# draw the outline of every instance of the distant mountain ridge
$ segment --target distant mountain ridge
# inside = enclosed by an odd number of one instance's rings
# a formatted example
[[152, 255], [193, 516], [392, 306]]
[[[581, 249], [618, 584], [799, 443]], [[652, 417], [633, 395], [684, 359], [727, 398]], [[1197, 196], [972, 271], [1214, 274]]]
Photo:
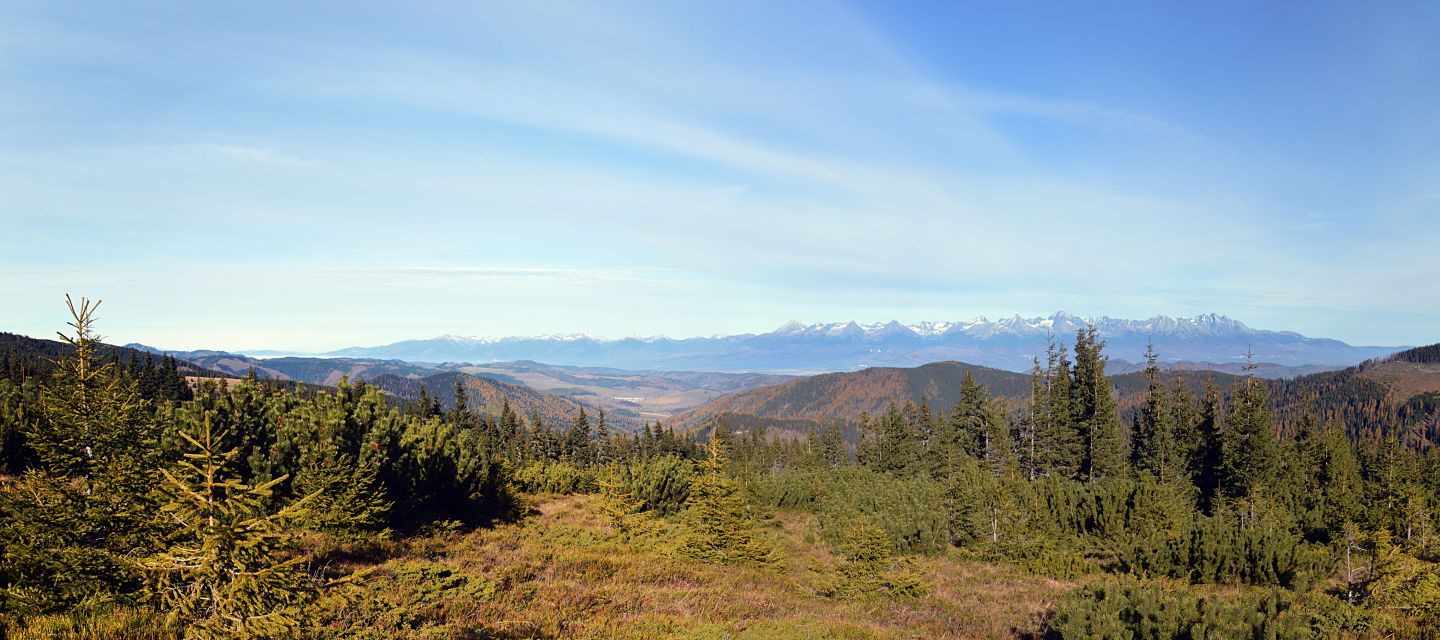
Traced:
[[1313, 367], [1340, 368], [1393, 353], [1404, 347], [1353, 346], [1338, 340], [1307, 337], [1295, 332], [1254, 329], [1237, 320], [1213, 313], [1190, 317], [1154, 316], [1148, 319], [1085, 318], [1059, 311], [1049, 317], [988, 319], [983, 317], [957, 322], [818, 323], [806, 325], [793, 320], [768, 333], [674, 339], [665, 336], [604, 339], [585, 334], [495, 338], [472, 338], [450, 335], [429, 339], [409, 340], [373, 347], [352, 347], [324, 354], [328, 357], [395, 359], [413, 362], [461, 362], [478, 363], [527, 360], [575, 366], [601, 366], [640, 370], [803, 373], [849, 371], [876, 366], [910, 367], [951, 359], [1011, 371], [1027, 371], [1034, 356], [1043, 352], [1050, 337], [1066, 345], [1077, 331], [1093, 321], [1113, 358], [1141, 362], [1147, 345], [1153, 344], [1163, 361], [1223, 365], [1242, 364], [1250, 353], [1256, 363], [1274, 364], [1279, 369]]

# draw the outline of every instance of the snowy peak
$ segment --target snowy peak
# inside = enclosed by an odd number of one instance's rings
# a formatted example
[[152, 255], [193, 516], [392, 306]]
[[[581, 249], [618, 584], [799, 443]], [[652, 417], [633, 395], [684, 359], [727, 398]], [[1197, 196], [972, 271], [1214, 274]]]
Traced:
[[1052, 340], [1062, 346], [1073, 343], [1076, 332], [1092, 324], [1106, 344], [1106, 354], [1118, 360], [1141, 363], [1152, 344], [1163, 361], [1231, 364], [1245, 361], [1247, 352], [1258, 362], [1294, 367], [1311, 365], [1346, 366], [1394, 352], [1401, 347], [1353, 346], [1332, 339], [1310, 338], [1291, 332], [1254, 329], [1232, 318], [1213, 313], [1186, 317], [1158, 315], [1142, 320], [1105, 317], [1086, 318], [1062, 311], [1030, 318], [1015, 314], [993, 320], [983, 316], [965, 320], [803, 323], [795, 319], [768, 333], [673, 339], [662, 336], [609, 339], [580, 334], [495, 338], [479, 338], [450, 335], [428, 340], [412, 340], [374, 347], [356, 347], [321, 355], [404, 360], [414, 362], [498, 362], [528, 360], [557, 364], [655, 370], [778, 372], [846, 371], [875, 366], [916, 366], [945, 359], [1019, 371], [1028, 370], [1036, 354], [1044, 354]]
[[489, 344], [497, 341], [493, 338], [468, 336], [453, 334], [446, 334], [433, 339], [433, 341], [450, 343], [459, 345], [478, 344]]
[[[1214, 313], [1185, 317], [1159, 315], [1143, 320], [1120, 319], [1104, 316], [1087, 318], [1060, 311], [1049, 316], [1028, 318], [1016, 315], [991, 321], [982, 315], [966, 321], [924, 321], [906, 324], [895, 320], [874, 323], [842, 322], [805, 324], [797, 320], [791, 320], [765, 335], [774, 338], [789, 336], [870, 339], [890, 337], [934, 339], [960, 335], [981, 339], [1003, 336], [1067, 336], [1093, 323], [1103, 337], [1142, 335], [1185, 337], [1220, 337], [1249, 335], [1261, 333], [1234, 319]], [[461, 345], [485, 345], [503, 342], [575, 342], [580, 341], [615, 342], [584, 333], [490, 338], [446, 334], [431, 341]], [[632, 336], [625, 339], [650, 343], [678, 341], [663, 335], [643, 337]], [[715, 339], [735, 336], [717, 335]]]
[[785, 335], [805, 332], [810, 328], [796, 320], [792, 319], [770, 333], [776, 335]]
[[1186, 317], [1157, 315], [1145, 320], [1136, 320], [1105, 317], [1085, 318], [1061, 311], [1046, 317], [1025, 318], [1017, 314], [991, 321], [983, 315], [967, 321], [927, 321], [905, 324], [895, 320], [873, 323], [844, 322], [804, 324], [794, 319], [766, 335], [774, 337], [789, 336], [822, 337], [875, 338], [900, 336], [930, 339], [959, 334], [980, 339], [1001, 336], [1063, 336], [1071, 334], [1093, 323], [1102, 336], [1152, 335], [1157, 336], [1185, 336], [1189, 337], [1250, 335], [1258, 332], [1238, 321], [1215, 313]]

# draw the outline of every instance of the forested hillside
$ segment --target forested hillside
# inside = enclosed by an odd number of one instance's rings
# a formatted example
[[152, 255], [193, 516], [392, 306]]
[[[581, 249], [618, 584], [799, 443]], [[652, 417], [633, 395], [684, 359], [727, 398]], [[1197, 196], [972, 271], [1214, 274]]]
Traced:
[[[959, 399], [960, 379], [967, 373], [1003, 399], [1008, 411], [1019, 412], [1032, 395], [1032, 376], [947, 361], [910, 369], [876, 368], [857, 372], [817, 375], [728, 395], [677, 416], [677, 426], [706, 433], [723, 417], [736, 431], [759, 425], [783, 437], [803, 437], [806, 430], [837, 422], [851, 429], [858, 426], [861, 414], [879, 415], [889, 405], [924, 404], [938, 413], [948, 412]], [[1435, 411], [1440, 394], [1440, 364], [1434, 363], [1435, 346], [1418, 348], [1338, 371], [1317, 373], [1296, 378], [1263, 380], [1279, 431], [1292, 435], [1307, 414], [1339, 423], [1355, 438], [1383, 437], [1394, 431], [1411, 446], [1434, 444], [1440, 436], [1440, 415]], [[1126, 430], [1145, 402], [1148, 374], [1143, 370], [1110, 376], [1117, 408]], [[1222, 402], [1227, 400], [1228, 391], [1246, 376], [1209, 371], [1165, 370], [1156, 363], [1157, 375], [1171, 383], [1183, 385], [1190, 394], [1200, 396], [1209, 384], [1221, 390]], [[1046, 368], [1056, 368], [1068, 354], [1056, 348]]]
[[306, 391], [258, 378], [200, 382], [189, 399], [144, 393], [131, 369], [103, 356], [93, 337], [93, 305], [75, 306], [69, 353], [46, 370], [0, 380], [0, 622], [9, 638], [254, 638], [503, 637], [998, 638], [1428, 638], [1440, 624], [1440, 454], [1379, 425], [1353, 430], [1305, 413], [1280, 430], [1265, 381], [1245, 377], [1199, 389], [1149, 366], [1134, 417], [1124, 419], [1097, 334], [1084, 329], [1071, 358], [1057, 352], [1029, 377], [1017, 409], [981, 382], [985, 370], [962, 370], [955, 388], [933, 388], [955, 401], [943, 414], [926, 403], [891, 404], [861, 417], [854, 451], [838, 421], [784, 440], [719, 420], [703, 442], [650, 423], [631, 436], [579, 408], [564, 425], [516, 410], [522, 396], [473, 403], [466, 378], [457, 376], [448, 403], [426, 391], [421, 400], [394, 406], [375, 384], [349, 383]]
[[[60, 360], [74, 353], [74, 347], [62, 341], [34, 338], [0, 331], [0, 365], [8, 375], [18, 376], [25, 372], [46, 373], [52, 369], [54, 361]], [[127, 347], [104, 344], [96, 344], [96, 355], [102, 359], [124, 365], [128, 369], [137, 371], [143, 369], [162, 369], [179, 376], [219, 378], [227, 376], [227, 372], [212, 369], [189, 361], [156, 354]]]
[[967, 373], [1002, 396], [1017, 398], [1029, 393], [1030, 381], [1026, 375], [957, 362], [939, 362], [911, 369], [883, 367], [871, 368], [856, 372], [824, 374], [801, 378], [784, 383], [728, 395], [677, 416], [675, 422], [682, 427], [700, 426], [717, 415], [746, 415], [761, 419], [800, 421], [817, 424], [832, 421], [855, 422], [862, 413], [880, 414], [890, 402], [921, 401], [946, 408], [957, 400], [961, 382]]
[[174, 354], [180, 358], [239, 377], [247, 375], [253, 370], [258, 377], [297, 381], [313, 385], [334, 386], [347, 377], [350, 381], [367, 380], [383, 375], [391, 375], [403, 377], [422, 377], [436, 372], [433, 368], [397, 361], [332, 358], [286, 357], [259, 359], [231, 353], [207, 351], [193, 351]]
[[[94, 351], [95, 357], [125, 370], [136, 382], [138, 391], [147, 399], [185, 400], [191, 397], [191, 387], [186, 378], [222, 378], [226, 374], [169, 356], [160, 356], [126, 347], [120, 347], [97, 343]], [[8, 333], [0, 332], [0, 378], [8, 379], [15, 385], [22, 385], [30, 379], [47, 377], [54, 369], [55, 363], [73, 355], [75, 348], [66, 342], [39, 339]]]
[[1440, 442], [1440, 402], [1440, 364], [1436, 358], [1440, 344], [1410, 350], [1339, 371], [1306, 376], [1293, 380], [1271, 382], [1274, 409], [1281, 424], [1291, 430], [1301, 416], [1311, 414], [1342, 423], [1354, 438], [1374, 438], [1395, 435], [1410, 446], [1427, 447]]
[[[482, 414], [499, 414], [506, 405], [524, 416], [537, 415], [548, 423], [569, 425], [584, 405], [570, 398], [537, 391], [520, 384], [513, 384], [488, 378], [453, 372], [441, 372], [417, 379], [386, 374], [369, 379], [365, 383], [393, 396], [421, 403], [432, 403], [442, 411], [453, 410], [457, 396], [457, 385], [462, 385], [469, 410]], [[637, 417], [632, 414], [619, 417], [628, 425]]]

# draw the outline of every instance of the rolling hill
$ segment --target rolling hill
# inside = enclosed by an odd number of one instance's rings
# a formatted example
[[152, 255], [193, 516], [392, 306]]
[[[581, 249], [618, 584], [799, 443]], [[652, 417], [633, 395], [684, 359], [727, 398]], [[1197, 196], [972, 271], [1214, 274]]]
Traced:
[[[12, 333], [0, 332], [0, 359], [19, 367], [27, 367], [33, 369], [49, 369], [49, 361], [61, 359], [75, 350], [69, 344], [56, 340], [34, 338]], [[132, 357], [142, 362], [147, 356], [154, 359], [155, 353], [126, 346], [103, 344], [98, 349], [98, 354], [103, 358], [114, 358], [123, 364], [128, 364]], [[176, 369], [182, 375], [192, 377], [222, 378], [228, 376], [226, 372], [183, 359], [176, 358]]]
[[[384, 374], [365, 380], [366, 384], [372, 385], [393, 396], [408, 399], [418, 399], [422, 385], [428, 394], [439, 399], [441, 405], [447, 409], [454, 406], [456, 384], [461, 382], [466, 392], [467, 404], [471, 411], [478, 414], [498, 415], [506, 400], [523, 417], [538, 414], [550, 425], [567, 425], [578, 416], [582, 404], [570, 398], [535, 390], [528, 387], [457, 372], [441, 372], [422, 378], [410, 378]], [[632, 416], [619, 415], [611, 419], [619, 426], [625, 426], [634, 421]]]
[[1306, 376], [1292, 380], [1272, 381], [1270, 385], [1271, 401], [1281, 425], [1289, 425], [1306, 413], [1313, 413], [1325, 419], [1342, 422], [1355, 437], [1373, 437], [1394, 432], [1414, 447], [1440, 444], [1440, 344], [1408, 350], [1342, 370]]
[[[763, 425], [779, 433], [803, 433], [804, 429], [834, 423], [853, 426], [863, 411], [875, 416], [886, 410], [889, 404], [919, 403], [923, 398], [936, 411], [948, 411], [959, 399], [963, 379], [967, 372], [994, 395], [1003, 396], [1012, 409], [1020, 409], [1031, 392], [1031, 380], [1029, 375], [958, 362], [939, 362], [913, 368], [872, 368], [857, 372], [826, 374], [801, 378], [778, 385], [759, 388], [728, 395], [676, 416], [675, 425], [680, 430], [704, 430], [721, 415], [737, 429], [744, 425]], [[1142, 371], [1109, 376], [1116, 390], [1118, 406], [1123, 414], [1143, 402], [1147, 382]], [[1179, 376], [1195, 394], [1201, 393], [1207, 379], [1226, 389], [1238, 377], [1218, 372], [1185, 370], [1165, 372], [1167, 381]]]
[[659, 372], [631, 371], [610, 368], [557, 366], [528, 361], [475, 365], [463, 363], [419, 364], [395, 360], [331, 357], [295, 357], [256, 358], [223, 351], [190, 351], [168, 352], [137, 344], [130, 347], [173, 355], [234, 377], [246, 376], [252, 369], [259, 377], [302, 382], [310, 385], [333, 386], [343, 378], [369, 381], [401, 399], [415, 399], [421, 383], [448, 402], [453, 393], [454, 379], [429, 379], [445, 373], [464, 373], [479, 379], [501, 383], [506, 392], [476, 388], [476, 392], [494, 398], [496, 393], [541, 393], [560, 397], [540, 402], [530, 398], [511, 400], [532, 407], [585, 406], [593, 412], [603, 408], [620, 428], [639, 428], [642, 422], [669, 419], [675, 414], [729, 393], [787, 381], [791, 375], [673, 371]]
[[388, 374], [403, 377], [423, 377], [436, 371], [435, 367], [416, 365], [396, 360], [345, 358], [284, 357], [262, 359], [224, 351], [207, 350], [189, 351], [166, 351], [139, 344], [130, 344], [129, 347], [161, 354], [168, 354], [204, 367], [223, 372], [234, 377], [243, 377], [253, 369], [258, 377], [301, 382], [313, 385], [334, 386], [344, 377], [354, 380], [368, 379]]
[[919, 402], [923, 398], [937, 408], [948, 408], [957, 400], [964, 375], [968, 372], [995, 394], [1018, 398], [1030, 392], [1030, 377], [1026, 375], [957, 362], [938, 362], [914, 368], [877, 367], [856, 372], [824, 374], [796, 379], [785, 383], [731, 394], [676, 416], [677, 429], [696, 427], [717, 415], [743, 416], [747, 415], [765, 419], [827, 423], [832, 421], [853, 422], [864, 412], [875, 415], [884, 411], [889, 403]]
[[[1030, 392], [1030, 376], [957, 362], [941, 362], [913, 368], [877, 368], [856, 372], [817, 375], [725, 396], [676, 416], [676, 429], [705, 432], [720, 418], [741, 430], [762, 426], [783, 437], [802, 435], [805, 429], [835, 423], [854, 426], [862, 412], [877, 414], [889, 404], [926, 401], [936, 410], [947, 410], [958, 399], [961, 381], [968, 370], [994, 394], [1006, 397], [1012, 408], [1019, 409]], [[1278, 429], [1289, 432], [1306, 413], [1345, 424], [1352, 437], [1369, 438], [1396, 430], [1414, 447], [1440, 442], [1440, 345], [1409, 350], [1336, 371], [1318, 373], [1291, 379], [1266, 381]], [[1147, 382], [1143, 372], [1135, 371], [1111, 376], [1123, 422], [1144, 400]], [[1213, 371], [1171, 370], [1164, 373], [1168, 381], [1179, 377], [1198, 398], [1209, 379], [1224, 393], [1243, 377]]]

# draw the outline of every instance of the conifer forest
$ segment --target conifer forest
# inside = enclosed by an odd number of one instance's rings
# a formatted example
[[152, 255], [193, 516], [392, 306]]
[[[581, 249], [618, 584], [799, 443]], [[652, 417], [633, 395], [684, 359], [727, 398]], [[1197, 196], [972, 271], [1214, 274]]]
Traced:
[[[1208, 381], [1199, 395], [1149, 361], [1142, 403], [1123, 421], [1106, 367], [1105, 344], [1091, 327], [1034, 361], [1028, 394], [1010, 404], [966, 374], [953, 407], [909, 403], [793, 437], [767, 437], [764, 427], [737, 431], [724, 419], [686, 434], [655, 422], [627, 432], [582, 409], [565, 423], [520, 414], [506, 402], [493, 411], [470, 407], [463, 386], [445, 407], [434, 393], [403, 401], [361, 381], [311, 387], [266, 379], [182, 376], [174, 359], [129, 358], [97, 339], [97, 302], [71, 302], [68, 331], [50, 353], [9, 350], [0, 389], [0, 580], [6, 637], [273, 638], [698, 637], [1425, 638], [1440, 627], [1440, 455], [1396, 422], [1348, 429], [1331, 398], [1279, 430], [1264, 380], [1241, 375], [1226, 389]], [[1401, 354], [1427, 362], [1434, 348]]]

